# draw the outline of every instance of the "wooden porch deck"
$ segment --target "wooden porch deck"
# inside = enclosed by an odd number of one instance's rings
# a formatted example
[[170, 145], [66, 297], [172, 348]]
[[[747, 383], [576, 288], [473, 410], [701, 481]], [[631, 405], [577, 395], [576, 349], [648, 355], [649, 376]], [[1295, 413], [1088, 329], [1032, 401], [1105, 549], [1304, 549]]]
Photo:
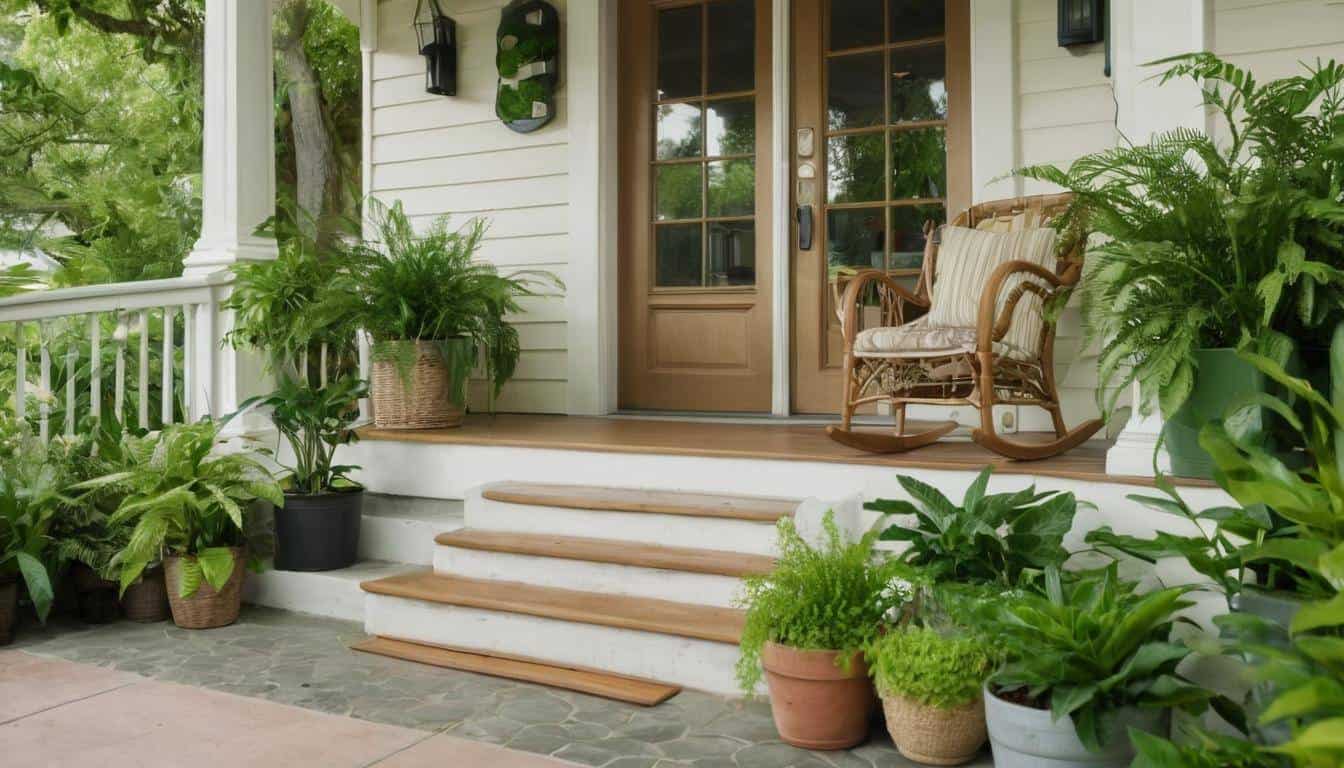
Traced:
[[[629, 417], [589, 417], [501, 414], [493, 416], [473, 413], [461, 428], [434, 430], [386, 430], [369, 427], [359, 430], [362, 440], [438, 444], [485, 445], [559, 450], [819, 462], [890, 467], [894, 469], [977, 470], [992, 463], [997, 473], [1055, 477], [1075, 480], [1115, 482], [1152, 487], [1152, 478], [1108, 475], [1105, 471], [1105, 454], [1111, 443], [1096, 439], [1064, 455], [1033, 462], [1014, 461], [990, 452], [967, 440], [951, 439], [904, 454], [876, 455], [848, 448], [831, 440], [819, 424], [782, 421], [777, 423]], [[1176, 479], [1179, 485], [1210, 487], [1213, 483], [1195, 479]], [[1045, 441], [1050, 436], [1039, 432], [1039, 439]], [[1032, 432], [1020, 437], [1032, 440]]]

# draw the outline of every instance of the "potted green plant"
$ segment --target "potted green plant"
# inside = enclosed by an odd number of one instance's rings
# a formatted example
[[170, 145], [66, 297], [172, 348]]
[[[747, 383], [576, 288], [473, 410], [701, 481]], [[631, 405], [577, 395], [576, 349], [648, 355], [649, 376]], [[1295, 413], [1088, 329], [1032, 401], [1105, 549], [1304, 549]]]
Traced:
[[348, 567], [357, 560], [362, 513], [363, 488], [346, 477], [354, 467], [334, 464], [336, 448], [356, 441], [353, 426], [358, 417], [357, 401], [367, 392], [364, 382], [353, 376], [342, 376], [320, 387], [284, 377], [274, 393], [245, 402], [243, 408], [258, 405], [270, 408], [270, 418], [289, 447], [293, 458], [284, 482], [284, 503], [274, 510], [275, 555], [274, 564], [278, 570], [323, 571]]
[[1061, 566], [1069, 556], [1062, 543], [1072, 526], [1078, 505], [1073, 493], [1037, 492], [1034, 486], [1013, 493], [987, 494], [987, 488], [993, 467], [986, 466], [969, 487], [960, 506], [952, 502], [938, 490], [910, 476], [898, 476], [898, 481], [912, 500], [879, 499], [866, 503], [864, 508], [882, 513], [895, 521], [885, 527], [880, 536], [883, 541], [908, 542], [908, 546], [900, 555], [900, 560], [935, 582], [980, 583], [1016, 586], [1026, 573], [1040, 574], [1047, 566]]
[[739, 684], [748, 695], [755, 692], [764, 671], [776, 726], [784, 742], [809, 749], [831, 750], [852, 747], [866, 739], [875, 697], [862, 651], [883, 630], [889, 611], [903, 603], [903, 592], [892, 582], [900, 564], [877, 559], [872, 548], [878, 534], [870, 532], [854, 542], [845, 541], [829, 512], [823, 522], [824, 541], [815, 549], [802, 539], [790, 519], [779, 522], [779, 561], [772, 573], [747, 579], [742, 602], [747, 611], [737, 671]]
[[[1281, 364], [1294, 357], [1294, 339], [1308, 367], [1344, 308], [1344, 282], [1338, 278], [1342, 250], [1338, 221], [1338, 122], [1344, 113], [1344, 68], [1330, 62], [1300, 75], [1261, 84], [1248, 72], [1205, 52], [1163, 60], [1162, 84], [1181, 77], [1195, 80], [1228, 140], [1223, 142], [1184, 127], [1155, 137], [1146, 144], [1122, 146], [1078, 159], [1065, 171], [1048, 165], [1022, 169], [1020, 175], [1060, 185], [1076, 195], [1065, 222], [1084, 221], [1105, 240], [1091, 247], [1082, 305], [1087, 335], [1101, 344], [1100, 380], [1113, 394], [1103, 399], [1103, 410], [1112, 411], [1115, 396], [1137, 379], [1145, 401], [1133, 405], [1147, 413], [1156, 403], [1166, 418], [1165, 441], [1175, 475], [1209, 477], [1214, 467], [1198, 440], [1203, 423], [1220, 416], [1227, 402], [1266, 390], [1265, 375], [1234, 353], [1247, 340]], [[1251, 420], [1270, 417], [1257, 410]]]
[[388, 208], [370, 200], [379, 247], [386, 253], [363, 259], [359, 268], [341, 283], [336, 301], [372, 338], [371, 385], [374, 425], [384, 428], [433, 428], [459, 426], [465, 413], [469, 378], [480, 362], [491, 403], [514, 372], [520, 352], [517, 329], [504, 320], [507, 314], [520, 312], [519, 297], [535, 295], [542, 283], [561, 285], [558, 279], [546, 272], [526, 270], [502, 276], [491, 263], [473, 260], [486, 230], [482, 220], [473, 220], [461, 231], [450, 230], [446, 216], [437, 220], [417, 234], [399, 202]]
[[927, 626], [906, 627], [888, 632], [869, 645], [865, 655], [883, 705], [887, 729], [901, 754], [916, 762], [937, 765], [958, 765], [973, 759], [985, 742], [987, 736], [982, 688], [993, 668], [995, 655], [990, 644], [978, 636], [952, 628], [944, 632]]
[[17, 612], [19, 582], [23, 584], [40, 620], [45, 621], [54, 597], [48, 560], [52, 543], [48, 531], [59, 504], [59, 477], [55, 467], [47, 462], [40, 446], [28, 445], [25, 449], [0, 458], [0, 646], [10, 643]]
[[1025, 768], [1047, 764], [1058, 768], [1127, 766], [1133, 755], [1128, 729], [1164, 734], [1171, 707], [1201, 712], [1211, 694], [1184, 679], [1175, 669], [1192, 649], [1170, 639], [1177, 612], [1193, 604], [1184, 597], [1191, 587], [1173, 587], [1140, 595], [1134, 583], [1121, 580], [1115, 563], [1101, 570], [1066, 578], [1057, 567], [1047, 567], [1042, 588], [1008, 593], [986, 603], [979, 628], [995, 640], [1008, 659], [985, 683], [986, 722], [997, 767]]
[[178, 626], [194, 629], [224, 626], [236, 620], [240, 609], [243, 572], [249, 561], [259, 567], [261, 553], [256, 545], [253, 505], [260, 501], [282, 506], [283, 493], [268, 469], [249, 453], [220, 449], [219, 423], [207, 420], [194, 424], [174, 424], [145, 437], [125, 436], [127, 468], [74, 486], [74, 490], [94, 490], [117, 484], [128, 491], [109, 520], [113, 525], [130, 521], [134, 526], [128, 545], [117, 555], [122, 590], [136, 581], [153, 562], [163, 561], [172, 616]]

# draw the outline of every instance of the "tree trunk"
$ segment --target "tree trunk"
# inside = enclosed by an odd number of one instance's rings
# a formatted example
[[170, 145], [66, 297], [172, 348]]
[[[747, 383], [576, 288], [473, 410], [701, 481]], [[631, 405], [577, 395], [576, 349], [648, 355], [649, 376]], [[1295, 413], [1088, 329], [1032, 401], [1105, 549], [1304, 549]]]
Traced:
[[303, 38], [310, 14], [307, 0], [290, 0], [280, 9], [288, 29], [276, 42], [289, 101], [297, 177], [296, 201], [300, 210], [298, 223], [302, 231], [311, 236], [317, 236], [317, 223], [323, 212], [328, 189], [335, 175], [336, 165], [332, 143], [323, 114], [319, 80], [309, 61], [303, 45]]

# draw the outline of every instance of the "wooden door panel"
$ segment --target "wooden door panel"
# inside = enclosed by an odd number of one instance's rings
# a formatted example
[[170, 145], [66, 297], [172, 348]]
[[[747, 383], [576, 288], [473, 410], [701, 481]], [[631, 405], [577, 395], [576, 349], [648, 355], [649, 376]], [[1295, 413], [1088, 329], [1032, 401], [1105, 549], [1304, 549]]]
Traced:
[[619, 258], [620, 365], [619, 402], [620, 408], [702, 411], [769, 412], [772, 398], [771, 223], [770, 0], [624, 0], [620, 3], [619, 162], [620, 193]]

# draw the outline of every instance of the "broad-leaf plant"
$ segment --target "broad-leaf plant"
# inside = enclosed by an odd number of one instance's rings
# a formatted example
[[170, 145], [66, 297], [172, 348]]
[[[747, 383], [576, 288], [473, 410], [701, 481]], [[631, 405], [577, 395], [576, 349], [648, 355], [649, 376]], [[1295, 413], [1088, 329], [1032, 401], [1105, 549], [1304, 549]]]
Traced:
[[53, 542], [48, 532], [61, 502], [61, 478], [56, 466], [46, 460], [45, 450], [33, 438], [21, 438], [20, 450], [0, 456], [0, 578], [16, 577], [23, 582], [40, 620], [45, 621], [54, 598], [51, 576], [48, 565]]
[[315, 385], [288, 377], [282, 377], [276, 390], [271, 394], [245, 401], [243, 408], [255, 405], [269, 408], [271, 418], [281, 436], [290, 446], [293, 456], [286, 489], [296, 494], [313, 495], [333, 490], [358, 488], [346, 475], [356, 467], [334, 464], [336, 448], [355, 442], [357, 437], [353, 427], [359, 416], [356, 402], [368, 392], [364, 381], [347, 374], [324, 385]]

